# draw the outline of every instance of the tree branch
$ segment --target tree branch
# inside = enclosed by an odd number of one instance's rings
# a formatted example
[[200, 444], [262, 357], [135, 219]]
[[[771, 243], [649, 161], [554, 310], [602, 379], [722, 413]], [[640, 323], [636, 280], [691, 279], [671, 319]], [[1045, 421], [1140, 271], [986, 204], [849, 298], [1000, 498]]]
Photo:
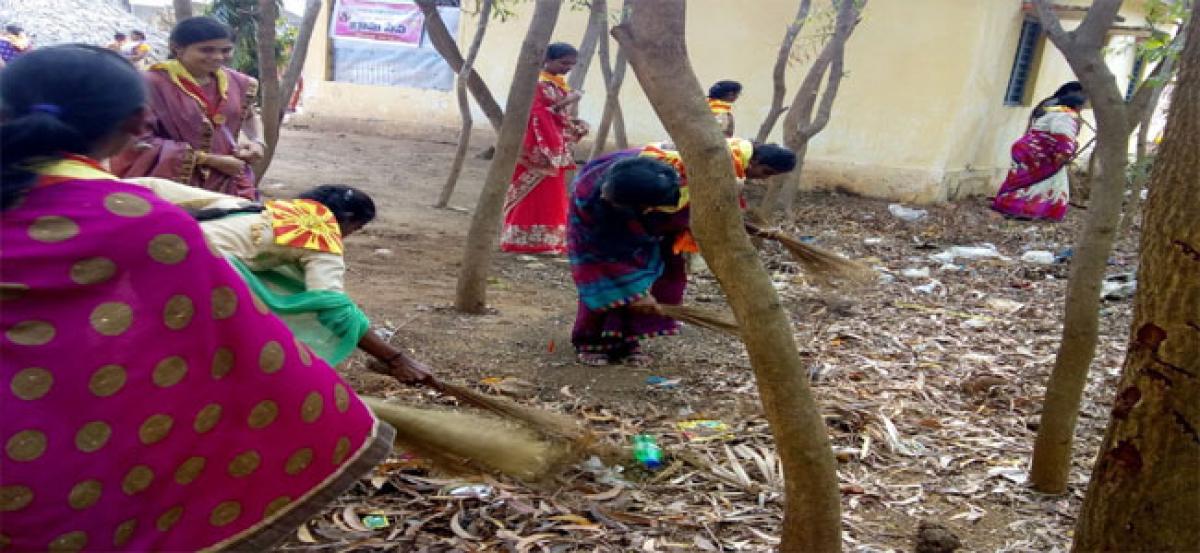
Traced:
[[1186, 29], [1180, 29], [1180, 31], [1168, 46], [1166, 54], [1140, 84], [1135, 93], [1128, 103], [1128, 108], [1130, 120], [1130, 128], [1146, 117], [1145, 111], [1151, 108], [1158, 93], [1166, 85], [1160, 80], [1168, 78], [1175, 70], [1176, 58], [1170, 54], [1177, 50], [1182, 44]]
[[296, 89], [305, 61], [318, 14], [321, 8], [322, 0], [308, 0], [305, 9], [302, 21], [300, 25], [296, 41], [293, 47], [291, 57], [283, 78], [281, 88], [282, 107], [278, 117], [282, 119]]
[[1053, 11], [1049, 0], [1032, 0], [1035, 8], [1038, 19], [1043, 29], [1054, 43], [1061, 49], [1063, 49], [1074, 43], [1074, 36], [1064, 30], [1058, 17]]
[[[426, 31], [434, 48], [455, 73], [461, 71], [464, 60], [453, 37], [449, 32], [438, 11], [434, 0], [416, 0], [416, 3], [426, 17]], [[472, 69], [468, 81], [468, 87], [480, 108], [485, 114], [494, 130], [499, 133], [503, 120], [504, 114], [488, 87], [476, 71]]]
[[[607, 42], [608, 38], [606, 33], [607, 25], [607, 0], [592, 0], [589, 4], [589, 18], [587, 26], [579, 47], [578, 62], [572, 70], [568, 79], [569, 86], [573, 89], [580, 89], [583, 85], [600, 40]], [[575, 104], [576, 110], [579, 104]]]
[[786, 110], [783, 106], [783, 101], [786, 95], [786, 70], [795, 41], [807, 20], [811, 9], [811, 0], [801, 0], [796, 16], [792, 23], [788, 26], [780, 46], [772, 73], [773, 83], [773, 90], [772, 99], [768, 114], [761, 125], [755, 140], [764, 143], [776, 124], [779, 118]]
[[1123, 0], [1093, 0], [1082, 22], [1075, 30], [1070, 33], [1074, 38], [1074, 42], [1080, 46], [1094, 48], [1101, 48], [1106, 42], [1108, 34], [1120, 10]]

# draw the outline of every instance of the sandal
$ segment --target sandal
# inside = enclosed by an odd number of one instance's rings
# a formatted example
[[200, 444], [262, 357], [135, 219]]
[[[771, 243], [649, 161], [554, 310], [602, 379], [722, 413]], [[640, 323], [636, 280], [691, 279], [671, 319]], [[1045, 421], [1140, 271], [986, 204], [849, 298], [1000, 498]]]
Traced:
[[590, 366], [606, 366], [610, 364], [609, 356], [607, 354], [586, 352], [577, 354], [577, 359], [579, 363]]

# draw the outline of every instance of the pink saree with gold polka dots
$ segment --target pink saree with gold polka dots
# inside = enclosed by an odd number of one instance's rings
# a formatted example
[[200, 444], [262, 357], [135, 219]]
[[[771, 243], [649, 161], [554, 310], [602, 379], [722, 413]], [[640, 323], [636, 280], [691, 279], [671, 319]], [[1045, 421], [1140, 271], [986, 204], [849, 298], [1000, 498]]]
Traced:
[[281, 539], [380, 460], [390, 449], [392, 429], [378, 422], [328, 365], [292, 337], [287, 327], [260, 304], [226, 260], [211, 252], [193, 218], [139, 187], [122, 183], [83, 161], [69, 160], [43, 168], [43, 179], [17, 207], [5, 211], [0, 226], [0, 414], [0, 550], [147, 550], [264, 549]]

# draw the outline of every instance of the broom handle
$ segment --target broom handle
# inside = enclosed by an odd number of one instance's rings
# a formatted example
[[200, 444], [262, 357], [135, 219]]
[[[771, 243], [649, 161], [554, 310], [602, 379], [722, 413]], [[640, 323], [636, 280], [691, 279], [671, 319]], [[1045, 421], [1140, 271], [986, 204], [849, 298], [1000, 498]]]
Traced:
[[744, 226], [748, 233], [763, 238], [777, 240], [777, 236], [775, 232], [763, 229], [752, 223], [744, 220]]
[[442, 381], [431, 375], [428, 379], [414, 384], [403, 381], [390, 372], [390, 362], [386, 356], [373, 352], [367, 352], [381, 362], [383, 368], [378, 369], [368, 365], [369, 369], [379, 374], [393, 377], [404, 384], [426, 386], [444, 395], [448, 395], [475, 406], [489, 411], [492, 407], [486, 402], [481, 400], [474, 391], [460, 386]]

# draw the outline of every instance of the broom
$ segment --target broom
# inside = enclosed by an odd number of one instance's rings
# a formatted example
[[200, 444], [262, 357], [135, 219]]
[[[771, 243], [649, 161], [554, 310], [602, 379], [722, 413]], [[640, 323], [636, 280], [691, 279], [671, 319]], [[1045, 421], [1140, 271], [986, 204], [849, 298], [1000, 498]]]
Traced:
[[780, 244], [803, 269], [820, 283], [831, 284], [834, 279], [847, 280], [860, 285], [872, 281], [876, 278], [875, 272], [865, 265], [846, 258], [834, 252], [802, 242], [778, 229], [764, 229], [750, 222], [745, 222], [745, 227], [751, 235], [772, 240]]
[[396, 441], [449, 472], [462, 472], [472, 470], [492, 470], [527, 481], [539, 480], [574, 457], [572, 449], [561, 444], [543, 440], [528, 428], [492, 417], [460, 412], [406, 406], [376, 398], [359, 396], [376, 416], [396, 429]]
[[740, 329], [736, 322], [730, 320], [726, 317], [699, 309], [682, 305], [657, 304], [664, 316], [696, 326], [738, 337], [740, 337]]
[[[423, 384], [445, 395], [451, 396], [473, 406], [522, 423], [548, 437], [565, 441], [571, 444], [573, 448], [584, 450], [592, 442], [593, 436], [575, 420], [564, 415], [544, 410], [526, 407], [506, 399], [481, 393], [466, 387], [431, 378]], [[392, 376], [386, 359], [377, 357], [379, 364], [367, 364], [372, 371], [385, 375]]]

